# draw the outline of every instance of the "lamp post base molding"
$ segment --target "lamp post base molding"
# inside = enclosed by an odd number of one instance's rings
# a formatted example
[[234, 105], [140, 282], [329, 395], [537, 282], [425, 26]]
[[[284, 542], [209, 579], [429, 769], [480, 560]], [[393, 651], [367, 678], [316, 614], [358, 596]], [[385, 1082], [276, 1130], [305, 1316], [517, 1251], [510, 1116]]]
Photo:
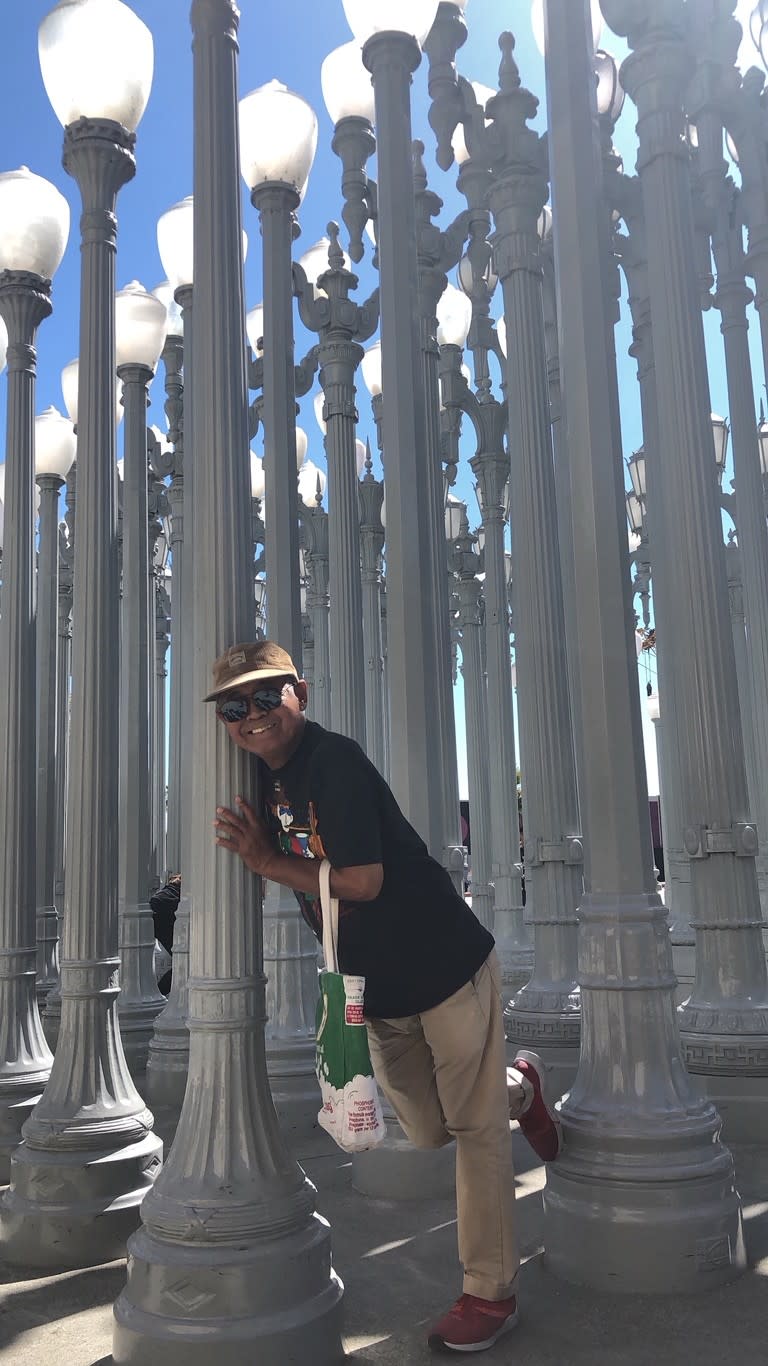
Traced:
[[703, 1176], [689, 1176], [683, 1169], [676, 1180], [673, 1167], [668, 1180], [662, 1145], [657, 1147], [655, 1168], [642, 1168], [640, 1161], [622, 1166], [614, 1162], [611, 1170], [596, 1171], [592, 1161], [588, 1167], [567, 1149], [549, 1170], [544, 1196], [544, 1239], [547, 1267], [563, 1280], [601, 1291], [632, 1294], [678, 1294], [709, 1291], [739, 1276], [747, 1266], [740, 1205], [729, 1154], [712, 1163], [712, 1172]]
[[675, 993], [675, 1004], [679, 1006], [687, 1001], [693, 990], [695, 979], [695, 965], [696, 953], [694, 944], [677, 944], [672, 942], [672, 955], [673, 969], [678, 983]]
[[61, 1022], [61, 997], [59, 983], [48, 994], [45, 1005], [41, 1012], [41, 1021], [45, 1038], [51, 1052], [55, 1054]]
[[318, 1131], [318, 1115], [322, 1101], [315, 1070], [316, 1054], [314, 1039], [308, 1042], [302, 1039], [293, 1044], [283, 1039], [268, 1041], [267, 1066], [270, 1089], [282, 1132], [288, 1142], [293, 1143]]
[[61, 1150], [45, 1152], [22, 1143], [11, 1161], [11, 1185], [0, 1204], [0, 1259], [14, 1266], [49, 1268], [81, 1268], [124, 1257], [127, 1239], [139, 1225], [139, 1207], [162, 1165], [162, 1143], [153, 1132], [125, 1148], [73, 1152], [69, 1161]]
[[0, 1103], [0, 1185], [7, 1185], [10, 1180], [11, 1159], [22, 1140], [21, 1130], [23, 1125], [40, 1099], [46, 1078], [38, 1082], [31, 1096], [27, 1085], [19, 1089], [18, 1095], [10, 1096], [6, 1087], [6, 1094]]
[[393, 1200], [436, 1199], [450, 1196], [455, 1190], [455, 1144], [451, 1142], [442, 1148], [424, 1149], [416, 1148], [408, 1141], [397, 1123], [387, 1117], [387, 1136], [379, 1146], [368, 1151], [355, 1154], [352, 1159], [352, 1185], [357, 1192], [370, 1198]]
[[189, 1065], [189, 1033], [185, 1019], [178, 1015], [172, 1020], [166, 1020], [168, 1006], [162, 1016], [164, 1023], [162, 1029], [156, 1028], [150, 1044], [145, 1078], [142, 1092], [154, 1116], [154, 1131], [163, 1139], [166, 1149], [170, 1147], [180, 1116], [186, 1089]]
[[152, 1006], [138, 1006], [134, 1011], [130, 1007], [119, 1010], [120, 1032], [126, 1062], [132, 1078], [140, 1092], [144, 1095], [149, 1050], [153, 1035], [153, 1024], [164, 1008], [164, 1001]]
[[330, 1230], [326, 1221], [315, 1214], [300, 1231], [267, 1233], [245, 1248], [240, 1238], [237, 1246], [160, 1242], [144, 1227], [130, 1239], [127, 1285], [116, 1302], [112, 1358], [116, 1366], [211, 1366], [241, 1366], [248, 1360], [265, 1366], [337, 1366], [343, 1359], [340, 1331], [343, 1285], [331, 1268]]
[[[683, 1055], [693, 1087], [714, 1104], [722, 1119], [724, 1140], [730, 1144], [758, 1144], [768, 1130], [768, 1047], [765, 1040], [732, 1035], [704, 1041], [700, 1035], [694, 1038], [682, 1032]], [[702, 1071], [704, 1056], [710, 1063], [714, 1056], [721, 1064], [722, 1070]]]

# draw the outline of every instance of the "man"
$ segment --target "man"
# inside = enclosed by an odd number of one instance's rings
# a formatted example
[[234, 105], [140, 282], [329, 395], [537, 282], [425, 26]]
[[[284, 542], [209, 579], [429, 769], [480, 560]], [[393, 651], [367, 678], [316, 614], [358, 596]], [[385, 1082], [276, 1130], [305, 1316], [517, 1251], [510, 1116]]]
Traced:
[[310, 928], [321, 937], [319, 870], [323, 857], [331, 863], [331, 894], [340, 899], [339, 956], [341, 971], [365, 976], [365, 1015], [375, 1076], [411, 1142], [421, 1147], [439, 1147], [455, 1138], [459, 1253], [464, 1267], [464, 1294], [429, 1334], [430, 1346], [473, 1352], [490, 1347], [517, 1322], [516, 1279], [519, 1261], [514, 1232], [514, 1184], [509, 1126], [511, 1112], [542, 1161], [556, 1158], [560, 1129], [543, 1100], [539, 1062], [535, 1054], [519, 1054], [506, 1075], [499, 970], [493, 939], [456, 892], [450, 879], [403, 816], [390, 789], [356, 743], [306, 719], [307, 688], [286, 652], [274, 642], [233, 645], [213, 666], [214, 688], [208, 697], [234, 743], [259, 760], [262, 811], [258, 813], [239, 795], [236, 810], [217, 808], [216, 843], [241, 857], [251, 871], [294, 890]]

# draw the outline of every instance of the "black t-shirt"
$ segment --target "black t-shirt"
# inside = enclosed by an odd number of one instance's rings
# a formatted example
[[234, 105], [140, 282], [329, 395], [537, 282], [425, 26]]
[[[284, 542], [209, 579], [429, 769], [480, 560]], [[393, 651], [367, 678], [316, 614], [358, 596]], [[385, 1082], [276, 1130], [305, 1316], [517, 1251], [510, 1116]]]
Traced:
[[[340, 902], [339, 963], [342, 972], [365, 975], [365, 1014], [384, 1018], [418, 1014], [441, 1003], [469, 981], [490, 953], [495, 941], [455, 890], [449, 875], [427, 852], [426, 846], [402, 814], [389, 787], [357, 743], [308, 720], [299, 748], [280, 771], [262, 767], [264, 815], [283, 852], [328, 859], [334, 868], [379, 863], [383, 865], [383, 884], [377, 897], [367, 902]], [[319, 900], [297, 893], [303, 916], [319, 939], [322, 935], [322, 915]]]

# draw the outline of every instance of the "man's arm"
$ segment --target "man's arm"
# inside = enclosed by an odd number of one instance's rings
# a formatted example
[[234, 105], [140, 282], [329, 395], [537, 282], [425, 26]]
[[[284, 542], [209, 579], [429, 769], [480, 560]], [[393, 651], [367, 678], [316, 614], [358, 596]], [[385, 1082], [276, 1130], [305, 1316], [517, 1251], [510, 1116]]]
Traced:
[[[217, 844], [239, 855], [251, 871], [300, 893], [304, 893], [314, 898], [319, 897], [319, 878], [320, 860], [280, 852], [275, 849], [271, 834], [250, 805], [241, 798], [236, 798], [239, 815], [227, 808], [217, 808], [217, 818], [214, 824]], [[383, 867], [380, 862], [331, 869], [330, 885], [331, 895], [348, 901], [361, 902], [372, 900], [379, 894], [383, 881]]]

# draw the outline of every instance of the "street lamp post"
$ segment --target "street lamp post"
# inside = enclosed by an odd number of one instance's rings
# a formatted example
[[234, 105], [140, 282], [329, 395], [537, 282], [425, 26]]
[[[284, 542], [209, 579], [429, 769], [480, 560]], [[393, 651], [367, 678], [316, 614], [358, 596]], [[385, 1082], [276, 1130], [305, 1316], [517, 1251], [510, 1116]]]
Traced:
[[398, 699], [399, 722], [390, 734], [390, 777], [399, 805], [438, 859], [443, 851], [442, 796], [433, 782], [440, 748], [434, 693], [436, 670], [429, 598], [421, 586], [432, 583], [430, 565], [424, 544], [424, 528], [432, 525], [425, 487], [426, 428], [417, 321], [412, 305], [417, 293], [416, 221], [413, 192], [410, 106], [411, 75], [421, 62], [420, 43], [431, 28], [438, 0], [416, 0], [407, 13], [393, 12], [385, 0], [363, 5], [362, 0], [344, 0], [344, 9], [356, 40], [363, 44], [363, 62], [373, 77], [377, 134], [378, 197], [377, 242], [379, 263], [382, 348], [383, 437], [387, 487], [387, 565], [388, 667], [390, 694]]
[[579, 906], [579, 977], [582, 995], [581, 1063], [569, 1096], [563, 1103], [564, 1150], [548, 1171], [544, 1221], [549, 1263], [558, 1275], [597, 1287], [664, 1292], [705, 1287], [731, 1278], [745, 1265], [740, 1212], [731, 1156], [719, 1143], [720, 1120], [710, 1102], [697, 1096], [684, 1070], [674, 1011], [674, 978], [664, 908], [655, 889], [631, 610], [621, 469], [618, 394], [606, 273], [609, 219], [599, 178], [593, 47], [587, 1], [545, 0], [547, 43], [546, 67], [561, 357], [571, 461], [577, 613], [582, 653], [579, 674], [587, 762], [580, 785], [590, 839], [590, 885]]
[[61, 952], [61, 1027], [50, 1078], [12, 1159], [11, 1185], [1, 1205], [0, 1232], [5, 1260], [31, 1265], [88, 1265], [122, 1255], [126, 1234], [136, 1223], [139, 1204], [161, 1165], [161, 1145], [152, 1132], [152, 1117], [134, 1087], [123, 1054], [117, 1013], [118, 763], [116, 718], [119, 699], [118, 593], [116, 532], [114, 278], [117, 192], [134, 174], [135, 131], [150, 92], [153, 57], [151, 34], [142, 22], [119, 0], [65, 0], [48, 13], [39, 30], [41, 68], [51, 103], [65, 128], [63, 165], [78, 183], [82, 199], [78, 438], [78, 516], [83, 533], [76, 538], [72, 680], [72, 720], [67, 825], [66, 899]]
[[323, 416], [328, 467], [330, 635], [330, 723], [333, 730], [352, 737], [365, 747], [365, 704], [359, 516], [355, 459], [355, 427], [357, 420], [354, 376], [364, 352], [360, 343], [369, 339], [378, 323], [378, 301], [375, 295], [360, 308], [348, 296], [357, 279], [344, 265], [336, 223], [327, 225], [331, 240], [326, 265], [315, 284], [308, 280], [299, 266], [294, 266], [294, 277], [299, 297], [299, 311], [306, 328], [319, 334], [320, 379], [324, 395]]
[[191, 608], [194, 598], [194, 550], [193, 527], [195, 452], [190, 376], [194, 374], [194, 273], [193, 196], [187, 196], [161, 215], [157, 225], [158, 250], [169, 280], [167, 292], [161, 285], [155, 292], [166, 304], [168, 329], [162, 355], [165, 370], [166, 408], [173, 451], [173, 468], [168, 493], [171, 516], [172, 592], [171, 603], [171, 667], [168, 805], [168, 872], [182, 875], [181, 892], [174, 923], [172, 984], [167, 1003], [156, 1019], [148, 1051], [145, 1088], [156, 1119], [156, 1129], [167, 1142], [173, 1135], [184, 1098], [189, 1066], [188, 994], [191, 885], [191, 806], [193, 782], [192, 759], [196, 719], [193, 686], [195, 616]]
[[366, 456], [365, 473], [358, 486], [360, 509], [360, 529], [362, 580], [363, 637], [365, 662], [366, 753], [382, 775], [386, 770], [385, 730], [386, 699], [384, 689], [383, 654], [381, 626], [381, 560], [384, 541], [384, 531], [381, 521], [381, 511], [384, 494], [383, 481], [377, 481], [373, 475], [370, 449], [368, 445]]
[[567, 1086], [573, 1075], [579, 1027], [579, 992], [572, 974], [575, 967], [576, 909], [584, 880], [570, 706], [545, 349], [539, 221], [548, 194], [539, 136], [526, 126], [538, 103], [522, 86], [512, 55], [513, 40], [507, 34], [501, 41], [500, 94], [489, 102], [484, 113], [493, 121], [486, 131], [482, 110], [471, 114], [465, 129], [470, 157], [489, 164], [494, 174], [488, 197], [494, 221], [494, 266], [502, 285], [508, 338], [506, 368], [509, 433], [514, 609], [523, 786], [526, 883], [532, 894], [535, 953], [533, 977], [513, 999], [505, 1014], [507, 1038], [536, 1047], [557, 1070], [558, 1083]]
[[[299, 579], [299, 544], [293, 320], [292, 241], [297, 228], [294, 217], [311, 170], [317, 142], [317, 119], [309, 104], [275, 80], [248, 94], [240, 103], [241, 170], [261, 223], [263, 258], [263, 381], [260, 414], [264, 429], [264, 467], [266, 494], [265, 541], [268, 634], [288, 650], [301, 673], [302, 643]], [[317, 992], [316, 953], [293, 892], [277, 883], [266, 882], [264, 902], [264, 954], [268, 979], [267, 1053], [271, 1083], [283, 1124], [291, 1131], [310, 1131], [317, 1125], [318, 1093], [314, 1068], [314, 1023]]]
[[768, 1013], [768, 989], [756, 871], [757, 831], [749, 816], [743, 742], [740, 732], [736, 672], [729, 610], [698, 280], [690, 247], [693, 229], [688, 165], [684, 159], [682, 93], [694, 62], [683, 36], [683, 7], [679, 0], [668, 0], [660, 13], [645, 0], [604, 0], [603, 9], [611, 26], [627, 35], [631, 53], [622, 67], [622, 81], [638, 109], [639, 171], [647, 231], [648, 282], [653, 330], [660, 451], [667, 453], [649, 470], [648, 505], [661, 508], [662, 528], [688, 528], [685, 557], [677, 557], [657, 589], [666, 596], [676, 642], [666, 661], [674, 676], [679, 745], [678, 755], [684, 806], [684, 846], [690, 858], [696, 944], [696, 979], [691, 997], [681, 1009], [680, 1022], [687, 1066], [718, 1105], [728, 1135], [748, 1137], [760, 1124], [767, 1100], [763, 1083]]
[[167, 314], [162, 302], [135, 281], [116, 296], [116, 347], [117, 373], [122, 382], [124, 411], [123, 536], [121, 626], [119, 804], [120, 838], [119, 863], [119, 935], [121, 987], [118, 1008], [125, 1057], [134, 1078], [140, 1081], [145, 1073], [153, 1023], [166, 1003], [158, 989], [153, 968], [155, 934], [149, 901], [151, 880], [152, 804], [150, 712], [150, 619], [151, 580], [149, 559], [147, 393], [163, 345]]
[[58, 807], [57, 771], [60, 758], [57, 749], [59, 614], [59, 494], [75, 456], [76, 441], [72, 424], [52, 407], [35, 419], [35, 470], [40, 496], [36, 629], [38, 715], [37, 720], [37, 831], [36, 872], [38, 956], [37, 977], [38, 1002], [41, 1008], [48, 992], [58, 981], [58, 925], [56, 905], [56, 867], [57, 827], [62, 818], [63, 807]]
[[[36, 369], [35, 341], [38, 325], [51, 314], [50, 283], [63, 255], [69, 230], [68, 203], [51, 184], [23, 168], [0, 175], [0, 315], [7, 329], [8, 398], [6, 424], [6, 461], [4, 490], [3, 597], [0, 621], [0, 787], [5, 807], [0, 829], [0, 1158], [0, 1180], [8, 1181], [9, 1163], [23, 1123], [38, 1100], [52, 1062], [40, 1022], [36, 993], [36, 715], [33, 700], [36, 686], [34, 559], [34, 404]], [[50, 877], [43, 892], [47, 901], [51, 896]]]
[[482, 612], [481, 583], [477, 576], [482, 562], [475, 549], [476, 538], [470, 533], [465, 504], [459, 504], [460, 520], [458, 535], [452, 539], [449, 561], [456, 577], [456, 595], [458, 603], [457, 628], [462, 657], [471, 833], [471, 882], [472, 910], [486, 928], [493, 927], [494, 894], [491, 879], [491, 857], [489, 791], [487, 781], [487, 767], [489, 754], [487, 700], [482, 655]]
[[[236, 1366], [255, 1355], [264, 1366], [283, 1366], [292, 1359], [329, 1366], [340, 1356], [339, 1313], [341, 1286], [331, 1269], [328, 1225], [314, 1213], [314, 1189], [285, 1151], [269, 1091], [264, 1043], [265, 981], [262, 969], [260, 885], [240, 861], [215, 845], [210, 825], [217, 806], [238, 793], [253, 795], [249, 757], [231, 743], [213, 708], [198, 707], [194, 754], [196, 780], [192, 806], [192, 897], [189, 1000], [190, 1040], [189, 1081], [173, 1146], [160, 1177], [143, 1205], [144, 1227], [129, 1241], [129, 1280], [116, 1305], [113, 1356], [116, 1366], [202, 1366], [214, 1356], [221, 1366]], [[202, 698], [209, 687], [210, 662], [232, 643], [250, 639], [254, 628], [253, 566], [237, 125], [237, 10], [233, 0], [192, 0], [194, 66], [196, 346], [191, 383], [196, 449], [207, 453], [195, 466], [194, 698]]]

